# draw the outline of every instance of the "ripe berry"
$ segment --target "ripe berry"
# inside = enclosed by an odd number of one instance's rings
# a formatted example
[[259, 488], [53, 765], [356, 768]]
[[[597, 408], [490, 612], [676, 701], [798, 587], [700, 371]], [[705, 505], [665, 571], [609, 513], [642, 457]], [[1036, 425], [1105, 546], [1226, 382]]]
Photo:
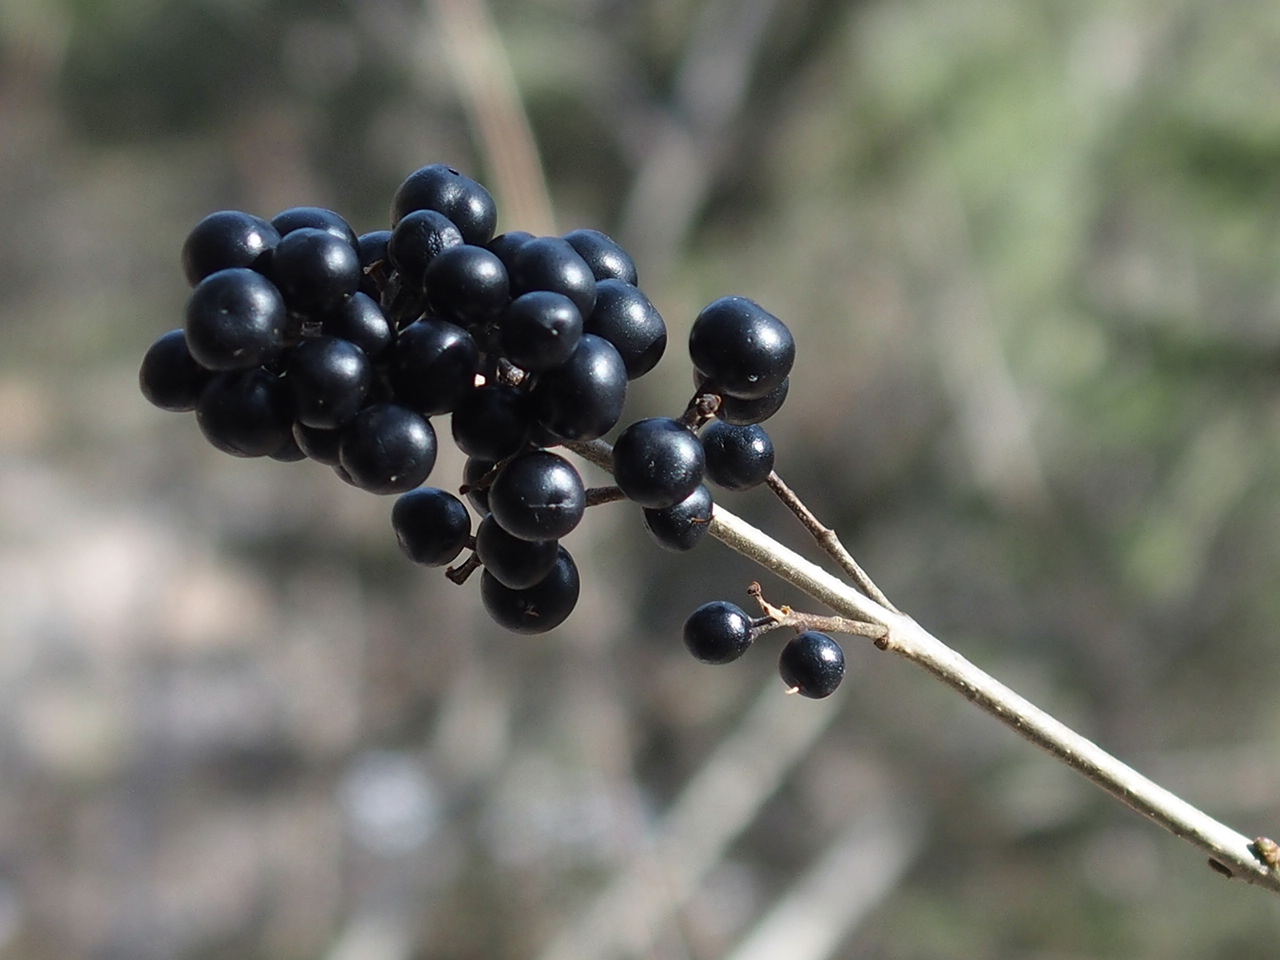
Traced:
[[837, 689], [845, 673], [845, 657], [839, 644], [828, 635], [814, 631], [805, 631], [792, 638], [782, 650], [779, 660], [779, 672], [789, 690], [810, 698], [818, 699], [827, 697]]
[[433, 210], [414, 210], [400, 220], [393, 231], [388, 246], [388, 256], [406, 285], [418, 291], [425, 289], [427, 267], [434, 257], [447, 248], [460, 245], [464, 242], [458, 227], [443, 214]]
[[383, 403], [367, 407], [355, 416], [343, 429], [340, 444], [340, 465], [354, 486], [378, 494], [404, 493], [422, 484], [428, 477], [435, 464], [437, 448], [434, 430], [426, 418], [407, 408], [394, 404]]
[[500, 323], [500, 342], [503, 355], [512, 363], [524, 370], [536, 373], [548, 371], [560, 366], [570, 357], [578, 345], [583, 332], [583, 317], [572, 300], [562, 294], [549, 291], [531, 291], [512, 300], [503, 313]]
[[360, 348], [371, 359], [378, 359], [394, 340], [395, 333], [389, 321], [374, 297], [363, 292], [358, 292], [336, 304], [321, 317], [321, 329], [324, 334], [350, 341]]
[[486, 571], [507, 587], [514, 589], [525, 589], [538, 583], [550, 573], [558, 556], [558, 540], [532, 541], [518, 538], [505, 531], [492, 516], [488, 515], [479, 524], [476, 534], [476, 552]]
[[429, 566], [443, 566], [452, 562], [466, 546], [471, 532], [470, 514], [459, 499], [446, 491], [431, 487], [420, 487], [403, 494], [396, 501], [392, 511], [392, 524], [401, 550], [414, 562]]
[[702, 481], [705, 460], [702, 446], [697, 437], [679, 420], [664, 417], [641, 420], [629, 425], [618, 438], [613, 449], [613, 472], [617, 485], [629, 499], [645, 507], [658, 509], [671, 506], [685, 499]]
[[464, 326], [496, 317], [509, 303], [509, 284], [506, 268], [497, 255], [482, 247], [464, 243], [441, 250], [428, 264], [424, 275], [428, 303], [437, 316]]
[[426, 166], [409, 175], [396, 191], [392, 203], [391, 217], [393, 227], [414, 210], [430, 210], [439, 212], [455, 224], [465, 243], [484, 246], [492, 237], [497, 218], [497, 208], [492, 196], [481, 184], [447, 165], [438, 163]]
[[590, 267], [567, 241], [558, 237], [537, 237], [522, 244], [513, 252], [509, 269], [512, 295], [516, 296], [536, 290], [552, 291], [563, 294], [573, 301], [583, 317], [589, 316], [594, 306], [596, 295], [596, 279]]
[[562, 538], [576, 527], [585, 512], [585, 492], [580, 475], [570, 462], [557, 455], [544, 450], [535, 450], [513, 457], [500, 471], [490, 487], [488, 501], [494, 519], [511, 535], [528, 540], [549, 540]]
[[229, 268], [209, 275], [197, 284], [187, 303], [184, 326], [188, 348], [193, 358], [206, 369], [220, 371], [252, 368], [274, 358], [283, 347], [286, 316], [285, 303], [277, 289], [268, 279], [248, 268]]
[[722, 394], [720, 407], [716, 414], [717, 418], [732, 424], [743, 425], [760, 423], [772, 417], [784, 404], [789, 390], [789, 376], [770, 393], [758, 399], [746, 400]]
[[467, 488], [466, 497], [481, 516], [489, 513], [489, 504], [488, 500], [489, 483], [477, 487], [481, 480], [490, 474], [496, 465], [495, 461], [469, 456], [463, 467], [463, 485]]
[[140, 389], [148, 401], [161, 409], [177, 412], [194, 410], [204, 387], [212, 374], [193, 359], [188, 348], [184, 331], [177, 328], [161, 336], [149, 347], [143, 359], [139, 373]]
[[601, 437], [616, 425], [624, 407], [627, 385], [626, 368], [618, 351], [607, 340], [590, 334], [583, 334], [575, 351], [562, 365], [540, 376], [531, 393], [536, 420], [558, 438], [584, 441]]
[[480, 362], [479, 348], [469, 332], [443, 320], [424, 318], [413, 323], [400, 332], [390, 351], [390, 379], [397, 401], [428, 416], [450, 412], [465, 393], [473, 389]]
[[238, 267], [254, 268], [263, 265], [280, 239], [280, 234], [273, 225], [261, 218], [241, 211], [225, 210], [209, 214], [196, 225], [186, 239], [182, 249], [182, 264], [187, 280], [193, 286], [210, 274], [223, 269]]
[[505, 586], [486, 570], [481, 581], [481, 597], [486, 610], [497, 623], [509, 630], [524, 634], [536, 634], [548, 631], [562, 623], [572, 611], [579, 597], [580, 581], [577, 568], [569, 552], [562, 546], [557, 546], [557, 560], [550, 573], [535, 585], [524, 589], [513, 589]]
[[311, 206], [301, 206], [285, 209], [272, 218], [272, 224], [282, 237], [296, 230], [305, 228], [325, 231], [337, 238], [345, 241], [355, 249], [358, 245], [358, 237], [347, 221], [337, 213], [326, 208]]
[[339, 302], [357, 291], [362, 275], [358, 254], [353, 243], [343, 239], [334, 232], [314, 227], [300, 227], [283, 235], [271, 258], [270, 275], [291, 310], [302, 313], [317, 314], [335, 307]]
[[290, 353], [287, 365], [287, 381], [293, 392], [296, 420], [306, 426], [321, 429], [334, 429], [343, 425], [357, 414], [363, 405], [370, 388], [373, 375], [371, 363], [365, 353], [352, 342], [334, 337], [322, 336], [302, 341]]
[[340, 444], [342, 433], [336, 429], [320, 429], [309, 427], [295, 421], [292, 427], [292, 434], [294, 441], [307, 458], [322, 464], [337, 467], [340, 462]]
[[755, 635], [748, 616], [738, 605], [725, 601], [714, 601], [701, 605], [687, 618], [683, 630], [683, 640], [688, 650], [696, 659], [709, 664], [725, 664], [738, 659], [751, 645]]
[[699, 544], [709, 530], [714, 504], [711, 490], [704, 484], [699, 486], [682, 501], [669, 507], [658, 509], [644, 509], [643, 514], [644, 526], [658, 545], [666, 549], [682, 552], [691, 550]]
[[706, 457], [706, 474], [715, 484], [730, 490], [741, 491], [750, 489], [764, 482], [773, 470], [775, 453], [771, 439], [760, 425], [737, 425], [715, 419], [703, 430], [701, 441]]
[[576, 229], [564, 235], [564, 239], [571, 245], [589, 266], [597, 280], [616, 279], [632, 285], [637, 284], [637, 274], [634, 262], [628, 253], [611, 238], [602, 232], [594, 229]]
[[634, 380], [650, 371], [662, 357], [667, 343], [667, 331], [663, 318], [644, 293], [636, 287], [617, 279], [604, 279], [597, 282], [597, 296], [594, 309], [584, 322], [584, 331], [605, 338], [617, 348], [626, 366], [628, 379]]
[[451, 428], [456, 445], [467, 455], [497, 462], [516, 453], [524, 446], [533, 423], [531, 402], [528, 393], [522, 388], [501, 383], [489, 383], [463, 394], [452, 413]]
[[226, 372], [214, 376], [206, 386], [196, 408], [197, 422], [202, 432], [212, 445], [226, 453], [243, 457], [269, 456], [284, 447], [290, 435], [293, 418], [292, 398], [285, 381], [259, 367], [250, 370]]
[[526, 231], [515, 230], [496, 236], [484, 246], [500, 258], [509, 273], [512, 265], [515, 252], [528, 241], [535, 239], [534, 235]]
[[691, 329], [689, 344], [690, 355], [696, 369], [705, 375], [723, 393], [746, 400], [761, 398], [776, 389], [789, 372], [794, 361], [795, 347], [792, 335], [783, 322], [746, 297], [729, 296], [715, 300], [701, 311]]

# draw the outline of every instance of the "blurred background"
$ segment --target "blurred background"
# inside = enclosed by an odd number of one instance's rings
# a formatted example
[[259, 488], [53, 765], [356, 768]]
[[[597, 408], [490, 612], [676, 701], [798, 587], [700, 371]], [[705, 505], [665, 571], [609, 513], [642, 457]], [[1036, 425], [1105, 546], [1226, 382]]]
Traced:
[[[191, 417], [151, 409], [137, 391], [137, 364], [151, 340], [182, 322], [181, 240], [212, 209], [331, 205], [361, 232], [385, 227], [394, 186], [423, 163], [449, 161], [495, 189], [504, 229], [602, 228], [628, 247], [672, 334], [666, 361], [632, 390], [625, 419], [680, 412], [688, 396], [687, 328], [701, 305], [728, 292], [754, 297], [792, 326], [800, 348], [788, 404], [769, 424], [782, 474], [839, 533], [896, 604], [1023, 694], [1248, 836], [1280, 832], [1280, 430], [1280, 13], [1267, 0], [488, 0], [113, 0], [0, 0], [0, 957], [34, 960], [596, 960], [1273, 958], [1280, 929], [1275, 898], [1212, 873], [1202, 856], [1067, 772], [922, 673], [851, 639], [846, 683], [823, 703], [782, 696], [772, 639], [727, 668], [695, 663], [679, 641], [685, 615], [712, 598], [741, 601], [760, 571], [710, 540], [688, 556], [663, 553], [628, 504], [600, 507], [569, 539], [586, 581], [578, 612], [550, 636], [517, 638], [490, 625], [475, 594], [403, 559], [389, 527], [390, 501], [355, 491], [318, 464], [233, 460], [206, 445]], [[792, 518], [761, 489], [723, 502], [812, 556]], [[457, 484], [457, 454], [442, 456], [431, 483]], [[806, 606], [790, 588], [763, 577], [771, 601]]]

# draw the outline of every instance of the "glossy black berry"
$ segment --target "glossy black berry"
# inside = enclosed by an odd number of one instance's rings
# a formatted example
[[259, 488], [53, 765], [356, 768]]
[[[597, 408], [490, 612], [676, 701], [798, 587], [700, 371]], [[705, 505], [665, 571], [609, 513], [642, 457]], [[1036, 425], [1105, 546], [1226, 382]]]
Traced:
[[500, 342], [502, 353], [510, 362], [527, 371], [537, 373], [548, 371], [560, 366], [573, 354], [583, 334], [583, 317], [574, 302], [562, 294], [548, 291], [531, 291], [512, 300], [502, 315], [500, 323]]
[[591, 229], [576, 229], [563, 236], [589, 266], [597, 280], [616, 279], [633, 285], [637, 283], [637, 272], [634, 262], [628, 253], [611, 238], [599, 230]]
[[175, 329], [161, 336], [149, 347], [143, 359], [139, 373], [140, 389], [148, 401], [162, 409], [175, 412], [194, 410], [204, 387], [212, 375], [191, 357], [183, 329]]
[[383, 403], [367, 407], [355, 416], [343, 429], [340, 445], [340, 465], [354, 486], [378, 494], [404, 493], [422, 484], [434, 468], [437, 449], [434, 430], [426, 418], [403, 406]]
[[717, 418], [732, 424], [744, 425], [760, 423], [770, 418], [784, 405], [789, 389], [789, 376], [770, 393], [758, 399], [746, 400], [726, 395], [721, 395], [721, 405], [716, 414]]
[[536, 450], [518, 455], [506, 463], [491, 485], [488, 498], [489, 508], [496, 521], [511, 535], [528, 540], [544, 540], [559, 539], [574, 530], [585, 512], [585, 490], [580, 476], [571, 463], [558, 455], [544, 450]]
[[536, 420], [554, 435], [563, 439], [584, 441], [601, 437], [615, 426], [620, 417], [626, 400], [627, 377], [625, 365], [616, 348], [605, 339], [589, 334], [583, 334], [575, 351], [562, 365], [540, 376], [531, 393]]
[[306, 426], [321, 429], [336, 429], [352, 419], [364, 404], [372, 383], [373, 369], [367, 355], [352, 342], [335, 337], [323, 336], [302, 341], [289, 354], [286, 370], [288, 382], [294, 396], [296, 420]]
[[452, 413], [451, 428], [454, 440], [458, 447], [469, 456], [495, 461], [504, 459], [518, 452], [524, 446], [533, 423], [531, 399], [523, 388], [501, 383], [489, 383], [463, 394]]
[[339, 302], [357, 291], [362, 275], [359, 258], [354, 245], [330, 231], [313, 227], [301, 227], [283, 235], [272, 256], [269, 273], [291, 310], [306, 314], [319, 314], [336, 306]]
[[392, 524], [401, 550], [414, 562], [429, 566], [443, 566], [452, 562], [466, 546], [471, 534], [471, 517], [464, 504], [455, 496], [443, 490], [431, 487], [420, 487], [403, 494], [397, 499], [392, 511]]
[[390, 378], [397, 402], [429, 416], [450, 412], [465, 393], [473, 389], [480, 364], [480, 351], [469, 331], [445, 321], [425, 318], [413, 323], [400, 332], [390, 351]]
[[489, 514], [489, 484], [481, 482], [488, 478], [492, 479], [490, 475], [497, 463], [483, 458], [469, 457], [464, 465], [462, 480], [466, 491], [466, 497], [480, 515]]
[[724, 488], [737, 491], [748, 490], [764, 482], [773, 470], [775, 455], [774, 446], [766, 431], [759, 424], [737, 425], [715, 419], [702, 431], [701, 440], [706, 457], [706, 475], [714, 483]]
[[359, 236], [356, 247], [361, 267], [362, 276], [359, 289], [369, 297], [379, 299], [388, 274], [392, 270], [388, 257], [388, 246], [391, 235], [391, 230], [376, 230]]
[[820, 699], [831, 695], [838, 687], [845, 673], [845, 657], [839, 644], [828, 635], [814, 631], [805, 631], [792, 638], [782, 650], [779, 660], [779, 672], [788, 689], [809, 698]]
[[337, 466], [340, 462], [340, 445], [342, 433], [336, 429], [320, 429], [309, 427], [295, 421], [292, 427], [292, 434], [294, 441], [307, 458], [329, 466]]
[[482, 247], [466, 243], [442, 249], [428, 264], [425, 273], [425, 282], [428, 304], [437, 317], [465, 326], [497, 317], [510, 301], [507, 269], [497, 255]]
[[725, 601], [713, 601], [698, 607], [686, 620], [683, 630], [683, 640], [690, 653], [699, 661], [710, 664], [725, 664], [738, 659], [751, 645], [755, 636], [749, 616], [738, 605]]
[[746, 297], [731, 296], [718, 299], [703, 309], [696, 319], [690, 332], [689, 349], [695, 368], [702, 373], [723, 393], [746, 400], [762, 398], [777, 388], [790, 371], [795, 355], [795, 346], [791, 333], [782, 321]]
[[271, 222], [282, 237], [299, 229], [318, 229], [329, 233], [335, 237], [344, 241], [354, 248], [358, 247], [358, 237], [348, 222], [334, 211], [323, 207], [307, 206], [300, 206], [286, 209], [277, 214]]
[[617, 348], [625, 364], [628, 378], [633, 380], [650, 371], [662, 357], [667, 343], [667, 332], [664, 320], [645, 294], [636, 287], [617, 279], [605, 279], [598, 282], [596, 304], [591, 314], [584, 322], [584, 331], [600, 336], [609, 341]]
[[670, 418], [651, 418], [638, 421], [627, 427], [615, 442], [613, 450], [613, 472], [616, 484], [629, 499], [645, 507], [658, 509], [671, 506], [685, 499], [702, 482], [705, 459], [702, 446], [697, 437], [680, 421]]
[[250, 370], [221, 373], [213, 377], [206, 386], [196, 407], [196, 418], [201, 431], [211, 444], [223, 452], [242, 457], [266, 457], [283, 448], [290, 437], [293, 420], [292, 399], [287, 386], [282, 379], [259, 367]]
[[699, 486], [683, 500], [669, 507], [658, 509], [646, 508], [643, 512], [643, 522], [646, 529], [657, 544], [665, 549], [681, 552], [692, 550], [703, 540], [709, 531], [714, 505], [712, 494], [708, 487], [704, 484]]
[[409, 212], [394, 228], [388, 247], [388, 256], [399, 273], [403, 284], [420, 291], [425, 290], [427, 265], [444, 249], [463, 244], [463, 238], [457, 226], [443, 214], [433, 210], [422, 209]]
[[512, 296], [516, 296], [533, 291], [542, 290], [560, 293], [572, 300], [583, 317], [589, 316], [594, 306], [596, 295], [596, 279], [590, 267], [567, 241], [559, 237], [538, 237], [521, 244], [512, 256], [509, 270]]
[[487, 570], [480, 581], [483, 606], [495, 622], [507, 629], [522, 634], [537, 634], [546, 632], [561, 624], [569, 616], [577, 602], [580, 590], [580, 582], [578, 570], [569, 552], [562, 546], [558, 546], [556, 561], [549, 574], [533, 586], [523, 589], [513, 589], [505, 586]]
[[476, 535], [476, 553], [487, 571], [506, 587], [514, 589], [526, 589], [540, 582], [550, 573], [556, 562], [559, 545], [557, 540], [533, 541], [518, 538], [505, 531], [492, 516], [488, 515], [478, 525]]
[[209, 275], [198, 283], [187, 302], [184, 327], [188, 349], [195, 360], [207, 369], [221, 371], [251, 368], [274, 358], [282, 349], [287, 315], [284, 301], [277, 289], [268, 279], [248, 268], [229, 268]]
[[484, 245], [492, 238], [497, 218], [496, 203], [488, 190], [475, 180], [444, 164], [431, 164], [412, 173], [402, 183], [393, 197], [391, 214], [393, 227], [414, 210], [431, 210], [441, 213], [456, 225], [466, 243]]
[[534, 235], [526, 231], [515, 230], [496, 236], [486, 244], [486, 248], [499, 257], [509, 272], [514, 261], [514, 256], [517, 250], [529, 241], [535, 239]]
[[321, 318], [321, 329], [324, 334], [350, 341], [363, 350], [370, 359], [378, 359], [394, 341], [395, 333], [388, 319], [376, 300], [365, 292], [358, 292], [331, 307]]
[[220, 270], [234, 267], [257, 268], [263, 265], [280, 239], [280, 234], [272, 224], [261, 218], [241, 211], [225, 210], [209, 214], [198, 223], [187, 237], [182, 248], [182, 264], [187, 280], [193, 286], [209, 275]]

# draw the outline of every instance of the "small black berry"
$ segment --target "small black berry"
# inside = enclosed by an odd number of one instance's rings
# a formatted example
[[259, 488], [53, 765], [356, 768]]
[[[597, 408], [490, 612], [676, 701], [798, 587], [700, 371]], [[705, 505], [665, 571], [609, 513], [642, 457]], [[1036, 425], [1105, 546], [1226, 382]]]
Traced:
[[749, 617], [738, 605], [725, 601], [714, 601], [701, 605], [687, 618], [683, 630], [684, 643], [691, 654], [699, 661], [710, 664], [725, 664], [738, 659], [751, 645], [755, 635]]
[[837, 689], [845, 674], [845, 658], [841, 646], [828, 635], [815, 631], [805, 631], [792, 638], [782, 650], [779, 660], [779, 672], [789, 691], [811, 698], [820, 699], [829, 696]]

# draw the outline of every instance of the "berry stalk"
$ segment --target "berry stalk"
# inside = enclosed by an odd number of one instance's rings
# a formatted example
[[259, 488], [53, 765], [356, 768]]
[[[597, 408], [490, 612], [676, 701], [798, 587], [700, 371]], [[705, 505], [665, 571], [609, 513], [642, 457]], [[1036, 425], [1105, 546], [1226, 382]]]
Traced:
[[[848, 619], [885, 626], [887, 633], [874, 644], [924, 669], [960, 693], [971, 702], [1142, 815], [1206, 853], [1214, 870], [1280, 894], [1280, 857], [1267, 855], [1277, 847], [1267, 837], [1249, 838], [1217, 820], [1130, 767], [1044, 711], [962, 656], [909, 617], [884, 607], [716, 503], [710, 528], [710, 535]], [[575, 452], [607, 471], [610, 461], [608, 444], [600, 441], [570, 445]]]

